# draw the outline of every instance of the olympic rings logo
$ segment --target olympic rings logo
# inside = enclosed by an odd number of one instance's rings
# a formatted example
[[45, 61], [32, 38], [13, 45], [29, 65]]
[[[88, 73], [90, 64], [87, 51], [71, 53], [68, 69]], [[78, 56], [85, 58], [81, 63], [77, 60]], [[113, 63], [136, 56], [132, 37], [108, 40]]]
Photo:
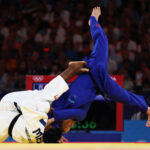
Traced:
[[34, 82], [39, 82], [43, 81], [44, 77], [42, 76], [33, 76], [32, 78]]
[[117, 81], [116, 77], [111, 77], [112, 80]]

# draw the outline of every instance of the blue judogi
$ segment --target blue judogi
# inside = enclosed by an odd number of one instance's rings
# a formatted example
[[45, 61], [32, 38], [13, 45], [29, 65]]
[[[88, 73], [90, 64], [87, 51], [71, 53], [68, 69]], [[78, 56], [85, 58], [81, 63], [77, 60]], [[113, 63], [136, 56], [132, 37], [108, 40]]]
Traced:
[[65, 93], [57, 100], [53, 102], [52, 107], [54, 107], [53, 115], [54, 115], [56, 121], [63, 120], [70, 118], [78, 120], [82, 120], [85, 118], [90, 106], [92, 102], [96, 96], [95, 84], [94, 84], [92, 79], [91, 79], [90, 75], [86, 73], [86, 74], [79, 75], [79, 77], [69, 86], [69, 90]]
[[108, 41], [106, 36], [104, 32], [99, 24], [96, 20], [95, 17], [91, 17], [90, 22], [91, 20], [91, 34], [94, 41], [94, 45], [95, 45], [94, 49], [91, 54], [90, 58], [88, 62], [88, 67], [90, 67], [90, 71], [100, 90], [102, 92], [105, 94], [114, 101], [125, 103], [131, 106], [133, 106], [137, 107], [144, 112], [146, 112], [148, 108], [148, 106], [144, 98], [144, 96], [138, 95], [135, 94], [128, 91], [127, 91], [119, 86], [115, 81], [113, 81], [107, 71], [108, 53]]
[[[68, 119], [70, 118], [78, 120], [83, 120], [86, 116], [88, 110], [92, 102], [96, 96], [95, 84], [94, 83], [95, 81], [98, 86], [101, 92], [105, 94], [114, 101], [125, 103], [131, 106], [135, 106], [139, 108], [141, 110], [145, 112], [147, 111], [148, 106], [143, 96], [137, 95], [127, 91], [119, 86], [115, 81], [113, 81], [107, 72], [108, 54], [108, 41], [106, 36], [103, 30], [99, 24], [96, 20], [92, 15], [90, 19], [91, 23], [91, 33], [94, 43], [94, 48], [89, 59], [88, 61], [87, 59], [87, 65], [90, 69], [90, 73], [81, 75], [70, 85], [70, 88], [68, 92], [67, 92], [63, 95], [58, 100], [53, 103], [52, 107], [56, 108], [55, 109], [53, 113], [54, 116], [56, 121]], [[91, 77], [92, 74], [92, 79]]]

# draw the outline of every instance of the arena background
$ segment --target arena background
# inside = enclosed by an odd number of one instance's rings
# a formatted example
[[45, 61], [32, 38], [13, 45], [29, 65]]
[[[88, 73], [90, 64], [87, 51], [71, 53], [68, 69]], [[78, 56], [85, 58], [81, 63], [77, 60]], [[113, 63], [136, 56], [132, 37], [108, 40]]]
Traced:
[[[92, 49], [93, 45], [87, 22], [90, 15], [90, 11], [89, 7], [93, 4], [88, 0], [0, 0], [0, 97], [11, 91], [25, 90], [25, 81], [26, 75], [57, 75], [67, 67], [67, 63], [71, 60], [81, 60], [84, 56], [88, 56]], [[150, 0], [104, 0], [100, 1], [102, 8], [102, 14], [100, 22], [109, 39], [109, 55], [108, 70], [111, 75], [124, 75], [124, 88], [138, 94], [150, 95], [150, 13]], [[112, 124], [108, 124], [106, 120], [110, 120], [111, 116], [107, 115], [108, 119], [106, 117], [102, 117], [106, 114], [105, 109], [107, 106], [109, 112], [113, 110], [115, 112], [114, 104], [103, 105], [101, 106], [101, 130], [72, 130], [69, 134], [65, 135], [71, 142], [135, 142], [150, 142], [150, 129], [145, 127], [146, 115], [134, 109], [124, 105], [124, 130], [119, 132], [115, 131], [114, 122], [112, 119]], [[13, 140], [9, 139], [6, 141], [9, 142]], [[99, 116], [98, 111], [96, 116]]]

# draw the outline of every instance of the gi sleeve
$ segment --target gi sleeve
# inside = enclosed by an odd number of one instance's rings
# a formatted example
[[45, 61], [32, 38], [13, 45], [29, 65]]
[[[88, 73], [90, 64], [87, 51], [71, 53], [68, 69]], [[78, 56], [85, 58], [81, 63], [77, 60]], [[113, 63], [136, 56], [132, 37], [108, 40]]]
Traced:
[[[20, 109], [22, 113], [26, 128], [26, 132], [30, 138], [31, 140], [31, 142], [36, 143], [41, 143], [43, 134], [44, 132], [45, 126], [48, 119], [47, 113], [49, 112], [50, 106], [48, 102], [43, 102], [39, 101], [35, 103], [34, 101], [25, 101], [21, 103], [20, 108]], [[41, 111], [39, 111], [39, 107], [42, 107], [43, 110], [45, 110], [45, 112]]]
[[53, 113], [53, 117], [54, 117], [56, 122], [59, 121], [70, 119], [76, 120], [80, 121], [85, 119], [86, 115], [86, 111], [85, 111], [82, 109], [66, 109], [64, 110], [59, 110], [55, 111], [54, 109]]
[[51, 102], [59, 98], [62, 94], [66, 92], [69, 88], [67, 84], [63, 78], [59, 75], [60, 76], [58, 76], [46, 85], [42, 91], [41, 90], [42, 94], [42, 97], [43, 99], [48, 101]]
[[[106, 36], [104, 31], [103, 30], [101, 26], [93, 15], [92, 17], [91, 15], [90, 20], [90, 24], [91, 28], [90, 26], [91, 34], [92, 38], [95, 43], [96, 41], [96, 40], [100, 39], [105, 41], [106, 40], [107, 42], [107, 36]], [[101, 38], [98, 38], [99, 37]]]

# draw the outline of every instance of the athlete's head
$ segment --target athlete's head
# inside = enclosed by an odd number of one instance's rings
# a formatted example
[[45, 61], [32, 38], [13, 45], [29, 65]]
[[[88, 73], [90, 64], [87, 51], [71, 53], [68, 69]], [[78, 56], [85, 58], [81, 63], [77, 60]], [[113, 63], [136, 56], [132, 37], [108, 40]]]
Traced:
[[47, 131], [46, 129], [43, 135], [43, 142], [46, 143], [58, 143], [61, 138], [62, 134], [61, 130], [58, 128], [52, 127], [54, 128], [49, 128]]
[[74, 120], [70, 119], [62, 121], [59, 125], [59, 128], [55, 127], [51, 125], [48, 125], [45, 129], [45, 131], [43, 135], [43, 142], [46, 143], [58, 143], [60, 140], [62, 136], [62, 133], [65, 133], [69, 131], [73, 126], [75, 122]]

